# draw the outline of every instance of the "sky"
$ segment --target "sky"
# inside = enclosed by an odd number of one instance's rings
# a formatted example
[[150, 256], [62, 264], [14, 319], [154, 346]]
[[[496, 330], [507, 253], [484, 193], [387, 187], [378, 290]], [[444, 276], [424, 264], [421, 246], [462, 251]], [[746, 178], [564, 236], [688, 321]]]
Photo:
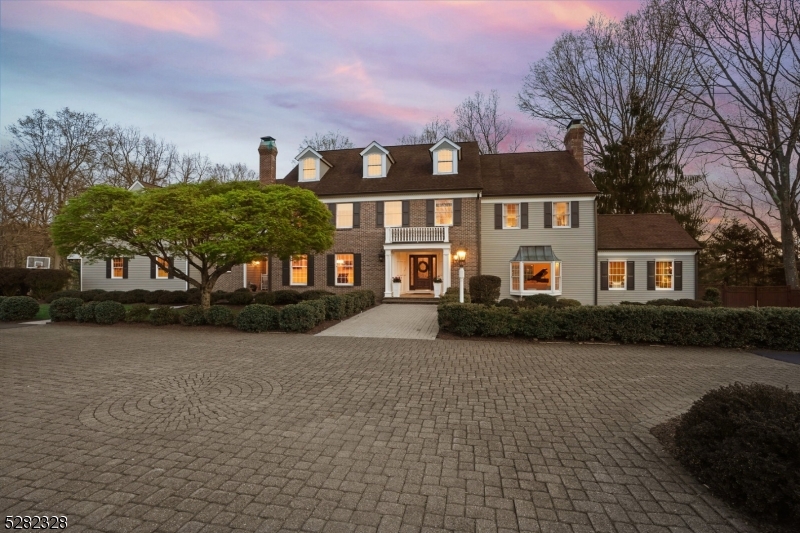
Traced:
[[360, 1], [222, 1], [0, 0], [0, 139], [7, 140], [6, 127], [39, 108], [51, 114], [62, 108], [95, 113], [109, 123], [130, 126], [175, 144], [180, 152], [200, 152], [219, 164], [241, 162], [257, 170], [259, 137], [269, 135], [277, 138], [279, 176], [289, 172], [303, 137], [338, 129], [360, 147], [374, 140], [385, 145], [395, 144], [401, 135], [420, 131], [424, 123], [437, 116], [450, 119], [454, 107], [476, 91], [498, 90], [501, 110], [522, 137], [523, 146], [535, 145], [535, 136], [544, 126], [518, 111], [515, 99], [531, 63], [543, 57], [561, 33], [582, 28], [594, 13], [618, 18], [639, 8], [639, 0], [475, 1], [426, 2]]

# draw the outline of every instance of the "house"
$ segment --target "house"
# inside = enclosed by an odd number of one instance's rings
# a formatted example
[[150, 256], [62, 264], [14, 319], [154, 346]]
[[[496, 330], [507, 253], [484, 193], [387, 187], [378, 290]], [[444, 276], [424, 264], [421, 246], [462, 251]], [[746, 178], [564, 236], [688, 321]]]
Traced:
[[[481, 273], [501, 277], [501, 298], [519, 298], [542, 293], [577, 300], [586, 306], [664, 298], [695, 298], [698, 245], [670, 215], [597, 215], [596, 206], [598, 191], [584, 170], [583, 141], [584, 130], [580, 121], [571, 121], [565, 136], [565, 150], [559, 151], [481, 155], [475, 142], [458, 142], [445, 138], [434, 144], [389, 146], [375, 141], [362, 148], [318, 151], [308, 146], [295, 156], [297, 165], [282, 179], [276, 177], [277, 146], [274, 137], [263, 137], [259, 146], [259, 178], [263, 186], [278, 183], [310, 190], [329, 208], [335, 231], [334, 246], [324, 254], [297, 256], [286, 260], [265, 256], [247, 265], [237, 265], [217, 282], [215, 289], [229, 291], [246, 286], [257, 290], [312, 289], [346, 292], [355, 288], [372, 289], [379, 298], [391, 298], [393, 278], [401, 279], [401, 298], [433, 295], [433, 280], [441, 277], [444, 289], [458, 285], [458, 265], [454, 257], [457, 250], [466, 250], [465, 279]], [[122, 258], [90, 272], [91, 286], [133, 288], [120, 281], [136, 277], [137, 288], [167, 288], [158, 284], [159, 266], [142, 263], [129, 262], [126, 278], [116, 274], [126, 272]]]

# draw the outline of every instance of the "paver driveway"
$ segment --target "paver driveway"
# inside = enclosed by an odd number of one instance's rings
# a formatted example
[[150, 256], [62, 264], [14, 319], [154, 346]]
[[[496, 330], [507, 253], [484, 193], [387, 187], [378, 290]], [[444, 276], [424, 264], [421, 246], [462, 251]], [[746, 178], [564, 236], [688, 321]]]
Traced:
[[421, 339], [434, 340], [438, 332], [437, 306], [433, 305], [419, 304], [383, 304], [348, 319], [317, 334], [322, 336], [366, 337], [379, 338], [410, 339]]
[[152, 328], [49, 325], [0, 331], [0, 426], [0, 508], [6, 515], [67, 514], [71, 531], [384, 531], [743, 531], [749, 529], [672, 461], [648, 432], [649, 427], [687, 408], [703, 391], [734, 380], [761, 381], [798, 388], [800, 367], [742, 352], [714, 350], [488, 342], [387, 340]]

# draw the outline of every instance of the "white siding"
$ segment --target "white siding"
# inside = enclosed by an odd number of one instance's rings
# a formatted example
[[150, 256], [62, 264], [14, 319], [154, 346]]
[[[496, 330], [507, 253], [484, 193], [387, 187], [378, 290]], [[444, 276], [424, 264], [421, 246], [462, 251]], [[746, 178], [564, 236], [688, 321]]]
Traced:
[[552, 200], [544, 198], [529, 202], [529, 222], [528, 229], [507, 229], [495, 230], [494, 225], [494, 203], [500, 203], [490, 198], [483, 198], [481, 209], [481, 273], [501, 277], [501, 298], [510, 298], [510, 261], [516, 254], [520, 246], [550, 245], [554, 253], [562, 262], [562, 297], [579, 300], [583, 305], [593, 305], [595, 296], [595, 200], [580, 200], [579, 205], [579, 228], [544, 228], [544, 202]]
[[[82, 260], [82, 290], [101, 289], [108, 291], [126, 291], [135, 289], [156, 290], [185, 290], [187, 285], [185, 281], [176, 278], [170, 279], [150, 279], [151, 261], [147, 256], [136, 256], [128, 262], [128, 279], [114, 279], [106, 278], [106, 262], [102, 260], [92, 263]], [[184, 272], [186, 268], [186, 259], [175, 258], [175, 266]]]
[[[598, 305], [609, 305], [618, 304], [622, 301], [628, 301], [644, 303], [651, 300], [666, 298], [671, 299], [695, 299], [696, 266], [695, 268], [695, 252], [663, 252], [653, 251], [651, 255], [626, 255], [626, 251], [613, 252], [604, 250], [598, 259], [597, 272]], [[647, 290], [647, 261], [664, 261], [667, 260], [682, 261], [683, 291], [668, 290]], [[600, 290], [600, 262], [607, 261], [635, 261], [635, 290]]]

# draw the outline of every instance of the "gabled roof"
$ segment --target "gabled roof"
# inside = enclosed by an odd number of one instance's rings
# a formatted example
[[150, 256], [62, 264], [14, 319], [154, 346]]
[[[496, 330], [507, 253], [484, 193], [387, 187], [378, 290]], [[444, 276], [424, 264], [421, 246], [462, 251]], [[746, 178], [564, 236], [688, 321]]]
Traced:
[[520, 196], [574, 194], [598, 194], [597, 189], [576, 159], [568, 151], [552, 151], [548, 152], [538, 152], [487, 154], [480, 156], [484, 196]]
[[306, 156], [308, 153], [312, 153], [316, 157], [326, 163], [330, 167], [334, 166], [330, 162], [326, 160], [322, 154], [311, 147], [308, 146], [302, 150], [294, 159], [298, 161]]
[[670, 214], [657, 213], [659, 214], [621, 214], [597, 215], [597, 250], [694, 250], [701, 247]]
[[434, 151], [438, 149], [443, 144], [448, 144], [452, 147], [455, 148], [458, 153], [459, 161], [461, 158], [461, 149], [460, 145], [446, 137], [444, 137], [436, 143], [429, 149], [432, 157]]
[[145, 182], [141, 182], [140, 180], [136, 180], [128, 189], [130, 191], [138, 191], [147, 188], [162, 188], [158, 185]]
[[390, 153], [390, 151], [375, 141], [372, 141], [369, 145], [360, 152], [360, 156], [362, 157], [373, 148], [377, 148], [386, 155], [391, 162], [395, 165], [395, 160]]

